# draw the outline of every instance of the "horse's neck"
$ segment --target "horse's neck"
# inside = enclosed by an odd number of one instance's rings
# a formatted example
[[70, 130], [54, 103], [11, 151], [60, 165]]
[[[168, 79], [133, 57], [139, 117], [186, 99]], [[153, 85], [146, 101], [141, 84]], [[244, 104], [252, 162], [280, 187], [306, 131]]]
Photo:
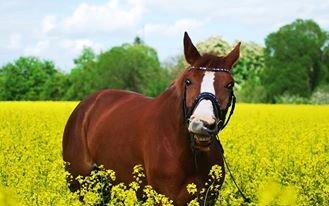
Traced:
[[158, 156], [166, 156], [175, 159], [169, 164], [176, 164], [174, 160], [179, 159], [184, 163], [183, 167], [188, 167], [188, 165], [185, 165], [190, 163], [189, 159], [191, 159], [191, 152], [189, 134], [183, 115], [182, 98], [178, 96], [175, 87], [171, 86], [162, 94], [154, 99], [154, 105], [157, 111], [157, 115], [154, 119], [154, 125], [156, 125], [158, 136], [157, 134], [156, 140], [159, 145]]
[[[196, 166], [196, 161], [200, 161], [204, 169], [199, 171], [203, 172], [204, 174], [208, 174], [209, 155], [206, 153], [199, 155], [197, 160], [195, 154], [191, 148], [191, 141], [190, 137], [184, 117], [183, 113], [182, 98], [178, 96], [176, 92], [173, 86], [168, 89], [161, 95], [156, 98], [154, 104], [155, 102], [159, 110], [157, 111], [160, 118], [154, 118], [158, 120], [157, 124], [157, 128], [161, 128], [157, 137], [157, 141], [159, 144], [166, 145], [164, 150], [159, 150], [157, 155], [164, 156], [165, 151], [172, 154], [175, 154], [173, 158], [179, 160], [181, 166], [185, 168], [184, 172], [185, 171], [189, 171], [188, 174], [193, 174], [193, 172], [198, 172], [195, 170]], [[175, 163], [175, 161], [171, 163]]]
[[171, 132], [181, 136], [183, 135], [187, 137], [188, 133], [183, 114], [182, 100], [177, 94], [174, 86], [172, 86], [169, 88], [162, 94], [155, 99], [156, 103], [157, 104], [160, 111], [160, 123], [159, 121], [161, 127], [165, 127], [172, 130]]

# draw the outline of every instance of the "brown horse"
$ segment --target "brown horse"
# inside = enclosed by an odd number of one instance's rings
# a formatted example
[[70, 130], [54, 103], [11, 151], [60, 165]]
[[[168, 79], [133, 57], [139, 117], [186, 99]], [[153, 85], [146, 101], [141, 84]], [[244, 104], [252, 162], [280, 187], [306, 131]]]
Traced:
[[[230, 70], [239, 57], [240, 43], [226, 56], [220, 57], [209, 54], [200, 55], [186, 32], [184, 38], [184, 52], [186, 60], [190, 65], [171, 85], [164, 93], [153, 99], [136, 93], [110, 89], [96, 92], [81, 102], [72, 113], [65, 128], [63, 139], [63, 160], [69, 163], [67, 170], [75, 177], [79, 175], [86, 176], [90, 173], [94, 165], [104, 165], [104, 167], [115, 171], [119, 182], [129, 183], [133, 180], [132, 169], [135, 165], [141, 164], [144, 168], [146, 179], [145, 184], [149, 184], [158, 192], [167, 196], [177, 205], [184, 205], [193, 198], [186, 190], [187, 184], [194, 183], [199, 187], [203, 187], [208, 178], [208, 174], [211, 167], [216, 164], [220, 165], [224, 169], [222, 148], [219, 142], [214, 140], [214, 136], [223, 128], [227, 112], [234, 96], [232, 89], [234, 83]], [[70, 186], [71, 190], [76, 190], [79, 186], [77, 182], [73, 182]], [[219, 183], [221, 186], [224, 180], [224, 172]]]

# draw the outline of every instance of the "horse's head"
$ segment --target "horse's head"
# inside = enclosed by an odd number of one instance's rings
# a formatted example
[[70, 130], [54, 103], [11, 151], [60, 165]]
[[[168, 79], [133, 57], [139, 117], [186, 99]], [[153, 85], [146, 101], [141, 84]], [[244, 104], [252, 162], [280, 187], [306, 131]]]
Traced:
[[188, 126], [188, 130], [194, 137], [195, 148], [199, 148], [201, 150], [208, 150], [213, 138], [223, 127], [225, 122], [226, 114], [234, 98], [233, 92], [234, 80], [230, 72], [233, 66], [239, 57], [240, 49], [240, 43], [238, 43], [232, 51], [227, 56], [218, 56], [210, 54], [201, 55], [193, 44], [187, 33], [184, 34], [184, 52], [186, 60], [189, 66], [177, 80], [176, 85], [179, 90], [179, 94], [183, 97], [183, 107], [185, 119]]

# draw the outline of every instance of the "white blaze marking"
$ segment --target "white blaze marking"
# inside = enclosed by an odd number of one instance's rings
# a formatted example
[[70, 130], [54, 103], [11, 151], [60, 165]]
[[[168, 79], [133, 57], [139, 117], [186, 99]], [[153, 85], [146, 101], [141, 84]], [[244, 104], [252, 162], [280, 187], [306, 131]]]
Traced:
[[[191, 117], [191, 120], [194, 119], [202, 120], [207, 122], [210, 124], [214, 123], [215, 121], [215, 117], [212, 102], [209, 100], [202, 100], [197, 106], [194, 111]], [[215, 76], [214, 72], [210, 72], [206, 71], [202, 80], [200, 89], [200, 93], [204, 92], [208, 92], [214, 94], [215, 96], [214, 84]]]

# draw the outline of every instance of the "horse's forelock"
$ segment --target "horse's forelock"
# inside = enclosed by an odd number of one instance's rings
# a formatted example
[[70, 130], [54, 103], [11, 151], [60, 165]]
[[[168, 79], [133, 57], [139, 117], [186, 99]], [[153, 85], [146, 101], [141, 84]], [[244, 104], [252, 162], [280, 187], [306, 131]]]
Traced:
[[203, 55], [196, 61], [194, 66], [200, 67], [200, 66], [204, 67], [219, 68], [225, 68], [228, 66], [226, 65], [225, 64], [225, 58], [222, 56], [217, 56], [213, 54], [209, 53], [207, 53]]

